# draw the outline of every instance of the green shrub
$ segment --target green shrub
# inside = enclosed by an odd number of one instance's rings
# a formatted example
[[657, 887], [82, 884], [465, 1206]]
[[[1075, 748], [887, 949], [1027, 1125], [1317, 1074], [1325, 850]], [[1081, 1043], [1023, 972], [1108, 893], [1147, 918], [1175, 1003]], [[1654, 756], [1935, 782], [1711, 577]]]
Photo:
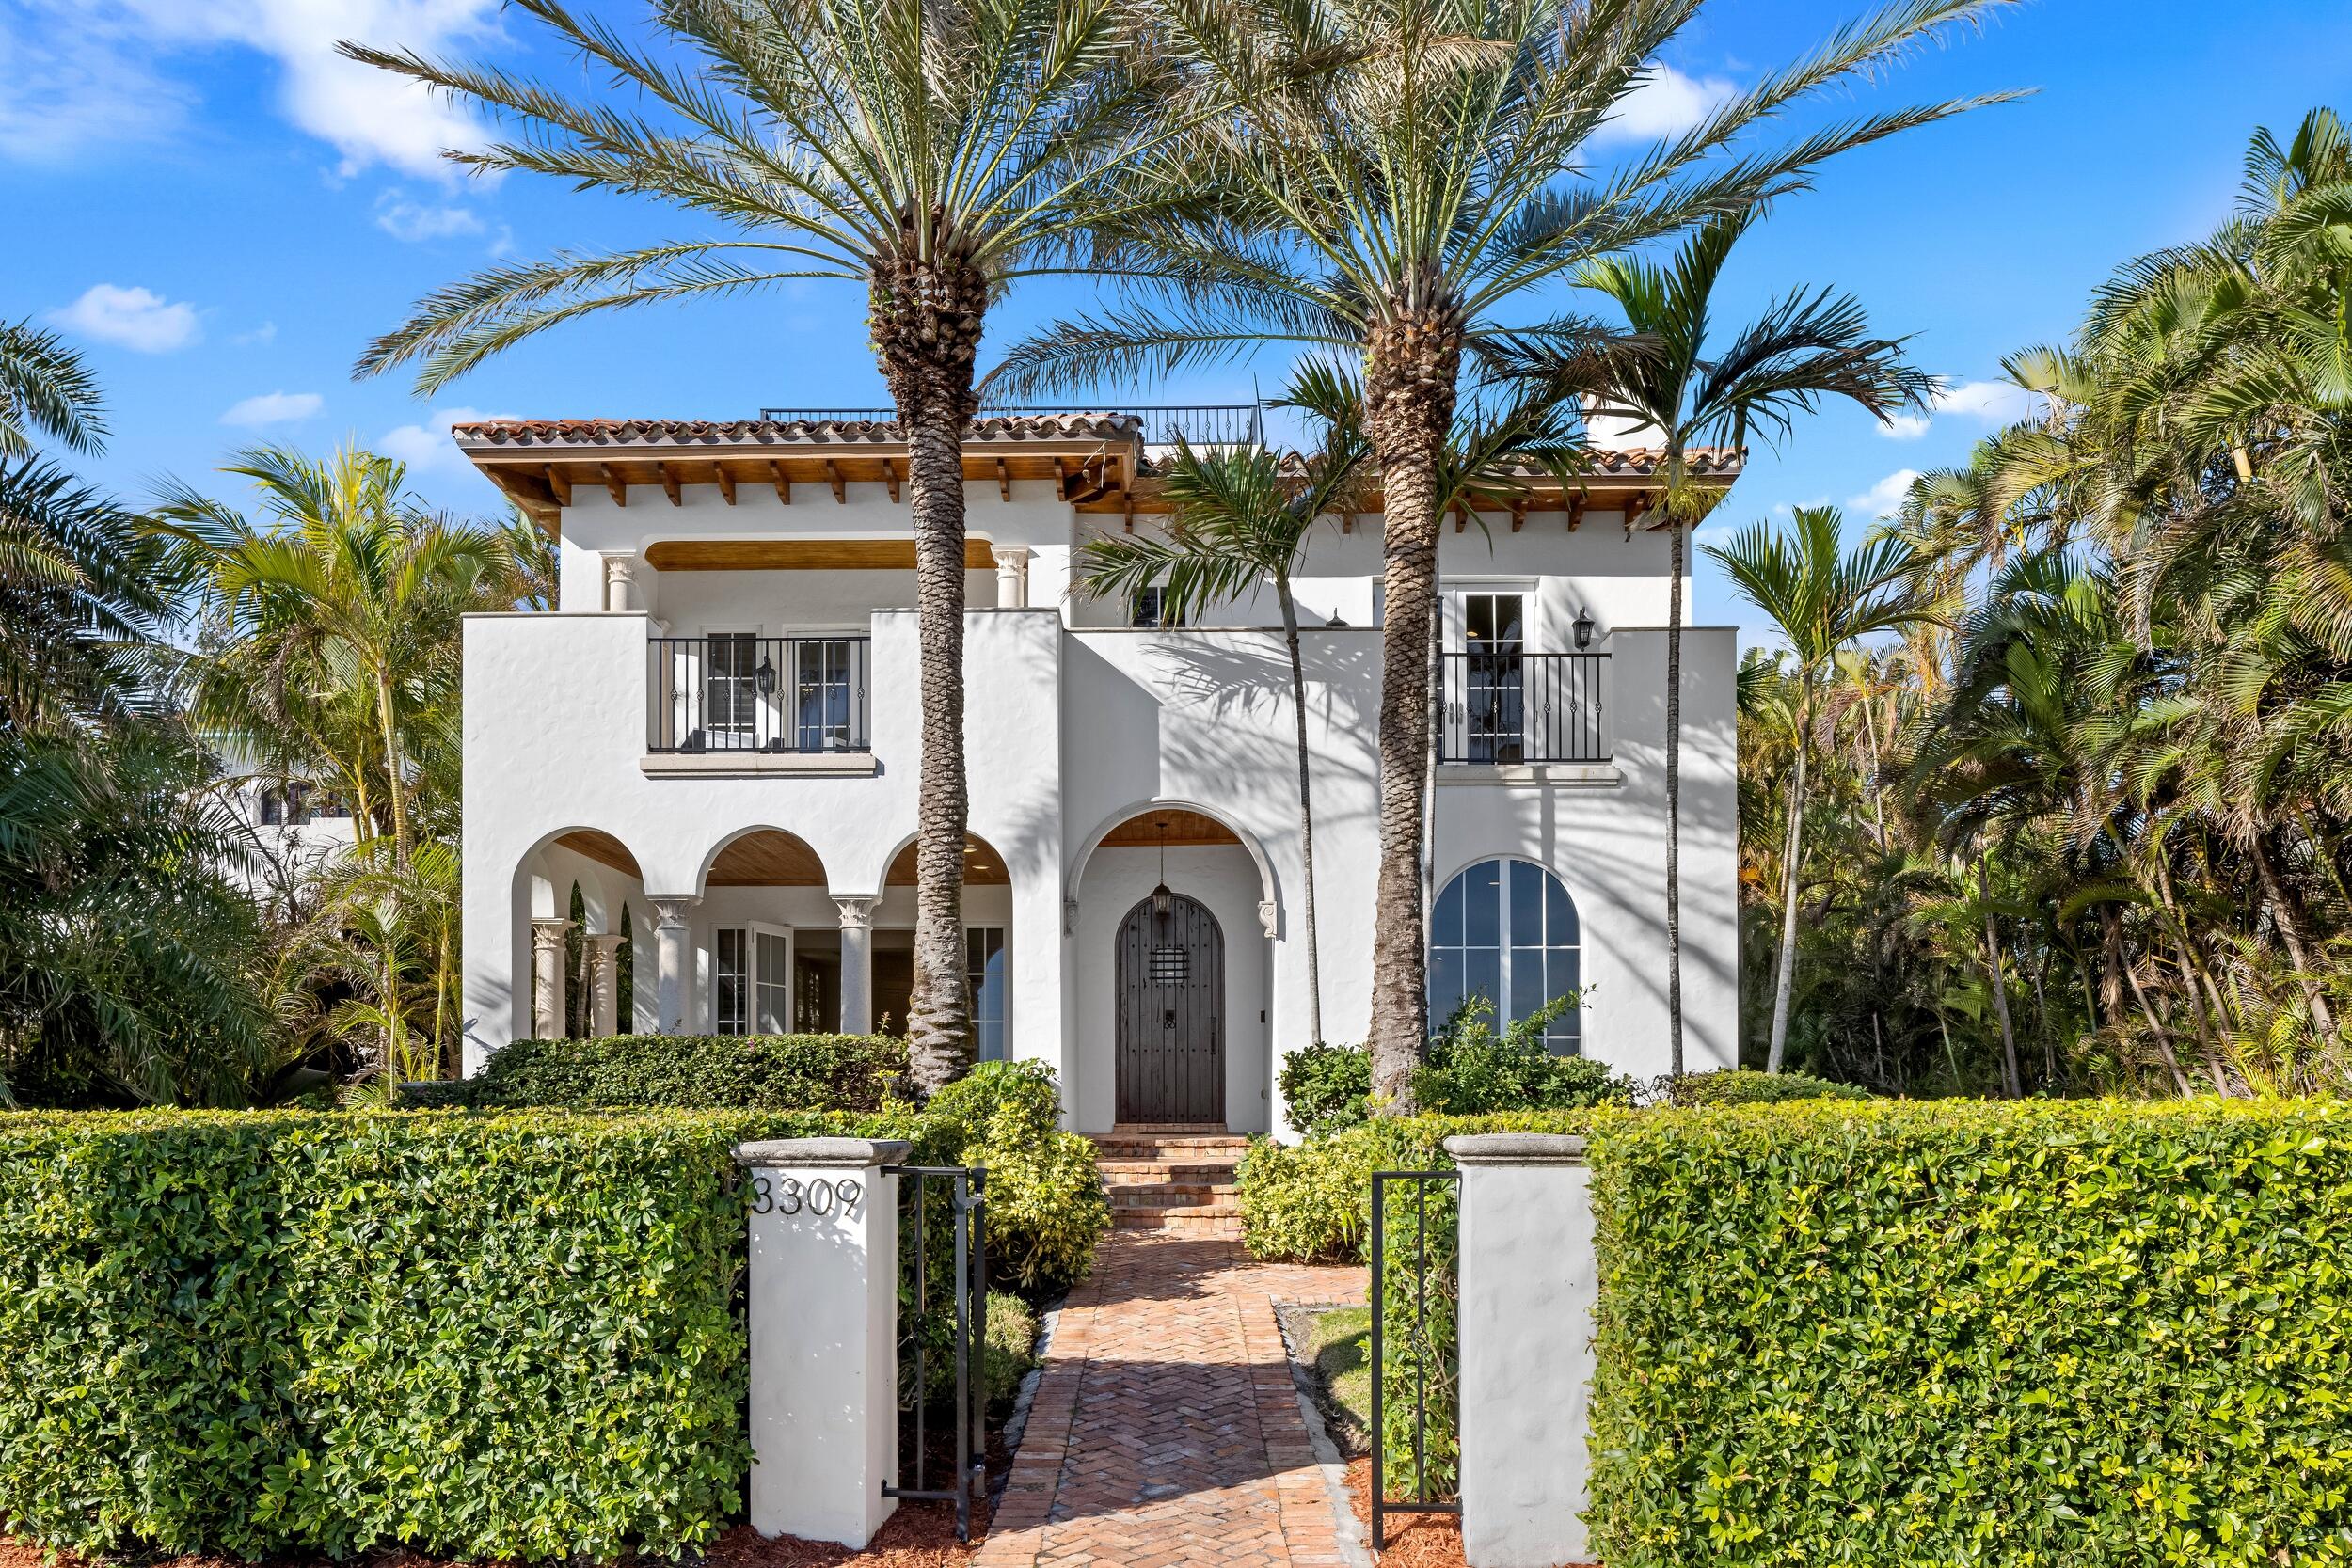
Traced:
[[1493, 1006], [1481, 996], [1467, 1000], [1430, 1042], [1426, 1061], [1412, 1076], [1414, 1101], [1422, 1112], [1464, 1116], [1520, 1111], [1556, 1111], [1631, 1102], [1632, 1082], [1613, 1076], [1604, 1063], [1586, 1057], [1552, 1054], [1544, 1037], [1545, 1029], [1578, 1000], [1574, 992], [1512, 1022], [1500, 1036], [1492, 1029]]
[[1024, 1377], [1038, 1365], [1035, 1347], [1040, 1324], [1039, 1313], [1025, 1301], [1009, 1292], [991, 1291], [986, 1297], [983, 1381], [986, 1400], [993, 1408], [1009, 1406]]
[[925, 1116], [961, 1142], [962, 1163], [986, 1167], [986, 1241], [992, 1277], [1012, 1281], [1033, 1296], [1046, 1296], [1084, 1277], [1111, 1219], [1091, 1141], [1058, 1130], [1059, 1100], [1054, 1072], [1046, 1063], [1032, 1061], [978, 1063], [968, 1075], [939, 1089], [925, 1106]]
[[2352, 1553], [2352, 1115], [2335, 1104], [1871, 1103], [1820, 1102], [1731, 1111], [1661, 1112], [1613, 1123], [1594, 1149], [1602, 1284], [1592, 1438], [1594, 1554], [1618, 1568], [1700, 1562], [2038, 1563], [2072, 1565], [2344, 1563]]
[[679, 1116], [143, 1113], [0, 1117], [0, 1518], [12, 1532], [74, 1549], [352, 1554], [387, 1541], [458, 1557], [614, 1556], [633, 1542], [659, 1552], [710, 1539], [738, 1509], [748, 1457], [741, 1419], [747, 1354], [736, 1293], [746, 1231], [731, 1145], [743, 1136], [894, 1130], [876, 1118]]
[[1279, 1070], [1279, 1085], [1291, 1124], [1309, 1135], [1320, 1135], [1361, 1123], [1367, 1117], [1371, 1083], [1369, 1053], [1363, 1047], [1318, 1043], [1286, 1053]]
[[830, 1035], [751, 1036], [644, 1035], [599, 1037], [514, 1040], [492, 1054], [481, 1074], [451, 1084], [404, 1085], [404, 1103], [421, 1106], [644, 1108], [878, 1111], [894, 1097], [903, 1097], [908, 1060], [905, 1041], [894, 1037]]
[[1658, 1080], [1663, 1092], [1658, 1097], [1678, 1106], [1693, 1107], [1768, 1103], [1815, 1099], [1867, 1100], [1872, 1097], [1867, 1089], [1798, 1072], [1772, 1074], [1747, 1069], [1723, 1069]]

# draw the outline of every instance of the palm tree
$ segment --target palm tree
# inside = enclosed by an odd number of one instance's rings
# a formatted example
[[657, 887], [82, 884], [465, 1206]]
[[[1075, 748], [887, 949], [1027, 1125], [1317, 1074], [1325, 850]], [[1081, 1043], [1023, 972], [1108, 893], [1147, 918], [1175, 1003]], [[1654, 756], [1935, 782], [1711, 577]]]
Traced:
[[106, 427], [97, 381], [77, 354], [54, 333], [32, 328], [29, 323], [0, 324], [0, 460], [23, 460], [34, 452], [33, 435], [40, 434], [76, 452], [94, 453], [102, 449]]
[[316, 461], [281, 448], [246, 451], [223, 471], [253, 480], [262, 503], [259, 523], [182, 484], [168, 487], [151, 526], [173, 548], [176, 569], [190, 583], [185, 610], [198, 630], [199, 650], [183, 670], [199, 729], [289, 777], [325, 766], [360, 820], [389, 825], [394, 867], [408, 866], [417, 839], [415, 817], [426, 764], [419, 740], [428, 737], [447, 751], [458, 676], [460, 617], [470, 611], [512, 608], [519, 582], [501, 531], [433, 516], [405, 492], [404, 466], [352, 449]]
[[1311, 1038], [1323, 1042], [1306, 691], [1293, 573], [1318, 520], [1336, 512], [1353, 511], [1369, 450], [1359, 419], [1359, 394], [1350, 379], [1327, 361], [1311, 361], [1298, 368], [1283, 402], [1315, 414], [1323, 436], [1315, 452], [1295, 465], [1263, 446], [1196, 450], [1183, 440], [1164, 476], [1164, 492], [1172, 509], [1167, 534], [1102, 536], [1082, 546], [1083, 588], [1096, 594], [1126, 598], [1156, 584], [1174, 618], [1190, 621], [1209, 608], [1272, 581], [1282, 619], [1295, 707]]
[[1772, 619], [1793, 654], [1795, 690], [1791, 705], [1794, 756], [1787, 810], [1782, 923], [1767, 1071], [1777, 1073], [1784, 1063], [1796, 951], [1797, 913], [1808, 754], [1814, 740], [1812, 731], [1827, 695], [1825, 678], [1838, 652], [1872, 633], [1902, 627], [1927, 614], [1908, 596], [1907, 577], [1913, 566], [1909, 546], [1891, 535], [1874, 534], [1851, 554], [1841, 551], [1842, 515], [1834, 507], [1798, 508], [1786, 535], [1758, 521], [1740, 531], [1723, 546], [1703, 547], [1729, 575], [1737, 591]]
[[560, 253], [545, 262], [495, 267], [422, 301], [408, 323], [375, 342], [359, 362], [365, 374], [417, 361], [420, 388], [436, 388], [534, 332], [585, 314], [646, 304], [739, 293], [807, 277], [863, 285], [873, 348], [907, 443], [909, 503], [916, 544], [923, 730], [916, 865], [918, 907], [909, 1037], [916, 1082], [928, 1091], [962, 1072], [973, 1056], [961, 909], [967, 821], [961, 664], [965, 536], [961, 440], [977, 405], [973, 371], [988, 307], [1015, 278], [1068, 268], [1122, 166], [1157, 147], [1161, 69], [1135, 49], [1114, 0], [675, 0], [655, 11], [675, 63], [636, 47], [554, 0], [514, 0], [567, 49], [611, 73], [630, 97], [623, 105], [581, 103], [494, 68], [471, 69], [347, 44], [345, 54], [485, 106], [528, 127], [526, 137], [457, 157], [476, 169], [545, 173], [585, 188], [660, 198], [730, 232], [607, 254]]
[[[1601, 259], [1577, 270], [1577, 281], [1613, 299], [1645, 351], [1609, 356], [1587, 404], [1592, 414], [1641, 427], [1660, 445], [1662, 506], [1671, 535], [1664, 768], [1667, 807], [1666, 921], [1671, 1073], [1684, 1073], [1679, 926], [1679, 761], [1681, 721], [1681, 645], [1686, 532], [1710, 511], [1723, 491], [1700, 483], [1691, 465], [1693, 449], [1720, 443], [1743, 451], [1751, 430], [1784, 434], [1796, 412], [1811, 412], [1829, 397], [1851, 400], [1883, 421], [1904, 407], [1924, 407], [1936, 384], [1903, 360], [1900, 341], [1871, 337], [1860, 304], [1826, 290], [1790, 292], [1718, 350], [1709, 342], [1714, 291], [1746, 219], [1734, 217], [1707, 225], [1661, 266], [1629, 258]], [[1539, 373], [1549, 355], [1539, 342], [1533, 346]]]
[[[1588, 147], [1655, 72], [1651, 61], [1697, 11], [1700, 0], [1637, 0], [1586, 8], [1555, 1], [1311, 0], [1295, 5], [1154, 0], [1156, 29], [1216, 108], [1181, 151], [1133, 172], [1138, 195], [1102, 225], [1109, 272], [1132, 281], [1145, 297], [1047, 328], [1015, 348], [991, 382], [1010, 391], [1128, 380], [1227, 358], [1272, 342], [1301, 343], [1358, 358], [1382, 494], [1385, 568], [1380, 831], [1371, 1050], [1375, 1085], [1394, 1113], [1411, 1110], [1409, 1079], [1427, 1040], [1422, 858], [1441, 463], [1466, 360], [1482, 361], [1547, 285], [1592, 260], [1759, 205], [1800, 185], [1825, 158], [1970, 107], [1964, 101], [1858, 116], [1770, 150], [1724, 156], [1730, 142], [1809, 95], [1888, 63], [1913, 45], [1991, 8], [1980, 0], [1904, 0], [1839, 32], [1817, 53], [1721, 105], [1690, 130], [1623, 160]], [[1581, 341], [1582, 323], [1521, 321], [1518, 336]], [[1173, 205], [1142, 198], [1152, 188], [1183, 192]]]

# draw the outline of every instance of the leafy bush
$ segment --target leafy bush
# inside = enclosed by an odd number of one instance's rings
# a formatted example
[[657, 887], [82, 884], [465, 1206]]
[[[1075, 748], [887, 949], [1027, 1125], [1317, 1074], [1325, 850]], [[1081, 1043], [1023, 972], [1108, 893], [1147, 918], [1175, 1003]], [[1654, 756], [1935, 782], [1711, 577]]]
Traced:
[[1512, 1023], [1499, 1036], [1492, 1030], [1493, 1006], [1483, 997], [1470, 997], [1431, 1040], [1425, 1063], [1412, 1074], [1414, 1099], [1422, 1111], [1442, 1115], [1481, 1115], [1500, 1112], [1572, 1109], [1631, 1101], [1631, 1082], [1612, 1075], [1606, 1065], [1591, 1058], [1552, 1054], [1544, 1037], [1545, 1029], [1578, 1000], [1573, 992]]
[[1330, 1135], [1292, 1146], [1256, 1139], [1246, 1154], [1237, 1174], [1237, 1200], [1241, 1210], [1244, 1244], [1253, 1257], [1270, 1260], [1365, 1262], [1370, 1225], [1370, 1177], [1375, 1170], [1447, 1168], [1453, 1164], [1441, 1148], [1445, 1137], [1488, 1132], [1538, 1132], [1586, 1134], [1597, 1125], [1627, 1115], [1612, 1106], [1580, 1110], [1511, 1112], [1476, 1116], [1423, 1116], [1375, 1118]]
[[1055, 1076], [1047, 1063], [1033, 1061], [978, 1063], [968, 1075], [939, 1089], [925, 1106], [925, 1117], [961, 1147], [961, 1163], [987, 1168], [987, 1243], [992, 1276], [1012, 1281], [1033, 1295], [1048, 1295], [1084, 1277], [1111, 1219], [1091, 1141], [1058, 1129], [1059, 1101]]
[[902, 1038], [836, 1035], [733, 1036], [651, 1035], [515, 1040], [492, 1054], [482, 1073], [453, 1084], [405, 1085], [405, 1104], [498, 1107], [572, 1107], [877, 1111], [894, 1097], [902, 1098], [909, 1057]]
[[1747, 1069], [1725, 1069], [1658, 1079], [1659, 1099], [1678, 1106], [1692, 1107], [1770, 1103], [1814, 1099], [1866, 1100], [1872, 1098], [1865, 1088], [1797, 1072], [1772, 1074]]
[[[1480, 996], [1468, 1000], [1430, 1039], [1425, 1061], [1412, 1075], [1413, 1096], [1422, 1113], [1461, 1116], [1569, 1109], [1632, 1102], [1634, 1083], [1612, 1074], [1605, 1064], [1587, 1057], [1554, 1055], [1543, 1037], [1550, 1022], [1577, 1000], [1572, 994], [1510, 1024], [1500, 1036], [1492, 1029], [1493, 1006]], [[1318, 1044], [1287, 1053], [1279, 1078], [1290, 1122], [1311, 1138], [1343, 1131], [1371, 1119], [1372, 1082], [1369, 1055], [1364, 1047]]]
[[982, 1377], [986, 1401], [993, 1408], [1008, 1407], [1016, 1396], [1020, 1383], [1037, 1364], [1036, 1342], [1040, 1325], [1039, 1314], [1026, 1301], [1009, 1292], [992, 1291], [987, 1293]]
[[2352, 1115], [2336, 1103], [1853, 1103], [1823, 1101], [1740, 1111], [1663, 1112], [1613, 1123], [1594, 1151], [1602, 1286], [1592, 1438], [1594, 1554], [1618, 1568], [1708, 1562], [2180, 1564], [2345, 1563], [2352, 1546]]
[[894, 1129], [837, 1117], [469, 1116], [143, 1113], [0, 1117], [0, 1516], [16, 1532], [75, 1549], [351, 1554], [389, 1540], [457, 1557], [612, 1557], [635, 1541], [659, 1552], [710, 1539], [738, 1509], [748, 1457], [741, 1419], [747, 1350], [735, 1293], [746, 1232], [731, 1145], [743, 1136]]
[[1369, 1054], [1363, 1047], [1318, 1043], [1286, 1053], [1279, 1070], [1279, 1085], [1291, 1124], [1310, 1135], [1320, 1135], [1362, 1123], [1368, 1115], [1371, 1080]]

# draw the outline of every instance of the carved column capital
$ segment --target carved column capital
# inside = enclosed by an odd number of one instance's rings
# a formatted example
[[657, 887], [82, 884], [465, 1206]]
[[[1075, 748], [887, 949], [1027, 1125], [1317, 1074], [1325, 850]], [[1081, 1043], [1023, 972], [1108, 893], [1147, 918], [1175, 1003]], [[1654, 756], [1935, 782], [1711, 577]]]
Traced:
[[844, 930], [865, 930], [870, 928], [874, 911], [880, 900], [878, 896], [859, 895], [847, 896], [833, 895], [837, 908], [839, 924]]

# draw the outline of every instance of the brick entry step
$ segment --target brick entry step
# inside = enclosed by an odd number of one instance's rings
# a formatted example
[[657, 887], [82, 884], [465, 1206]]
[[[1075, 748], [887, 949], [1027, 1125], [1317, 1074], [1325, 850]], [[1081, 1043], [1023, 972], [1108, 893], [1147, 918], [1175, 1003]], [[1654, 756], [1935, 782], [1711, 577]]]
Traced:
[[1216, 1128], [1170, 1124], [1121, 1124], [1106, 1134], [1094, 1134], [1098, 1165], [1108, 1192], [1114, 1227], [1123, 1230], [1148, 1230], [1209, 1240], [1238, 1240], [1241, 1233], [1235, 1171], [1248, 1141]]

